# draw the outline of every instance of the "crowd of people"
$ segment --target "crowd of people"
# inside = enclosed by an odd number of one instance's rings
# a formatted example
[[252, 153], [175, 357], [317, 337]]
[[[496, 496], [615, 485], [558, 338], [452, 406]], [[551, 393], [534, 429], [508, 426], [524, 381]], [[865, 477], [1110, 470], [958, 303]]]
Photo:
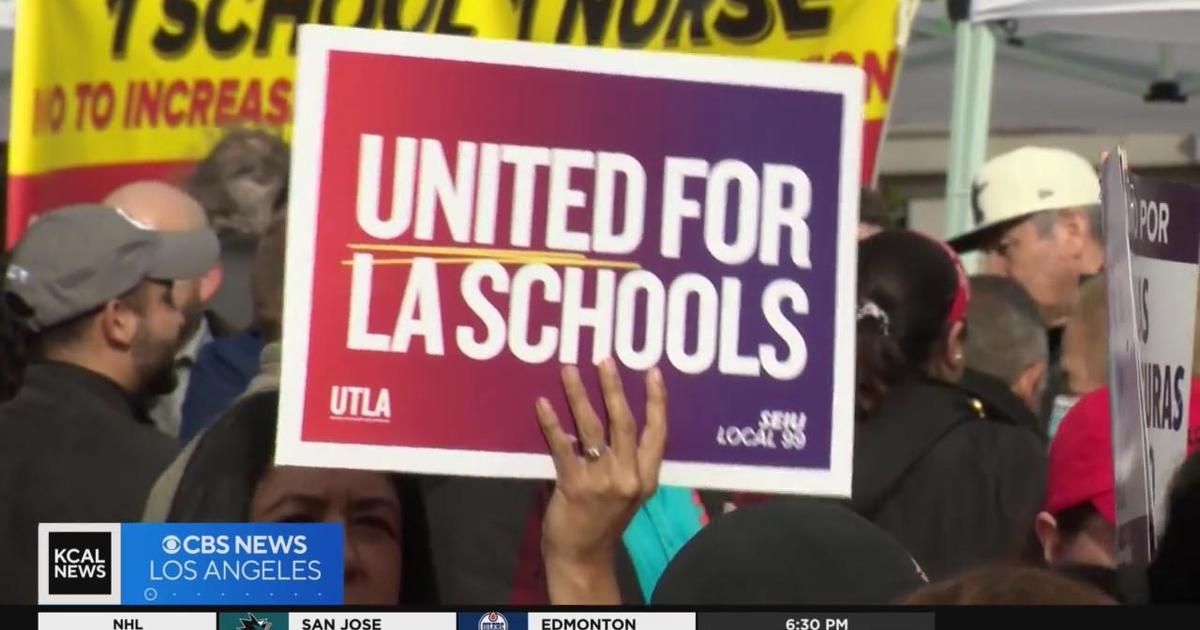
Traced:
[[[345, 603], [376, 605], [419, 604], [1095, 604], [1200, 601], [1200, 550], [1188, 534], [1200, 524], [1200, 432], [1189, 431], [1189, 456], [1170, 489], [1168, 525], [1150, 567], [1118, 565], [1099, 183], [1089, 162], [1062, 150], [1028, 147], [997, 157], [979, 171], [974, 188], [975, 229], [946, 242], [894, 226], [882, 198], [865, 191], [859, 232], [853, 493], [848, 500], [725, 493], [657, 484], [668, 430], [686, 430], [686, 420], [670, 418], [667, 390], [657, 369], [644, 374], [645, 409], [631, 409], [612, 359], [590, 368], [563, 367], [561, 378], [569, 409], [554, 409], [545, 397], [507, 412], [539, 423], [558, 473], [555, 483], [276, 466], [272, 460], [278, 415], [289, 148], [270, 133], [231, 131], [191, 174], [177, 182], [145, 181], [124, 185], [96, 203], [52, 210], [29, 227], [10, 254], [0, 311], [0, 559], [0, 603], [36, 604], [38, 522], [335, 522], [345, 525]], [[984, 274], [969, 277], [958, 257], [969, 250], [984, 255]], [[1200, 426], [1200, 388], [1192, 387], [1191, 426]], [[603, 398], [589, 401], [584, 381], [598, 379]]]

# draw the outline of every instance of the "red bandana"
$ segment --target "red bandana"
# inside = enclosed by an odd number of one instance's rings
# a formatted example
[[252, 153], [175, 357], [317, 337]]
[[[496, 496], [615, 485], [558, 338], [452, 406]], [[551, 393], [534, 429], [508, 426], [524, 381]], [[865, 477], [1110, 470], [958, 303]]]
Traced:
[[949, 245], [943, 241], [921, 234], [943, 249], [954, 265], [957, 273], [958, 281], [955, 295], [948, 314], [947, 323], [951, 325], [965, 321], [970, 297], [969, 279], [959, 256]]

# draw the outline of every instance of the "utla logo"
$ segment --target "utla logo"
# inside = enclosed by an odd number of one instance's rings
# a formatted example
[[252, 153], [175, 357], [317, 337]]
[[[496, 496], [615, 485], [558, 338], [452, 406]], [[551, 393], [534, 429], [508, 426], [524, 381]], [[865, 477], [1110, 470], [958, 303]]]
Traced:
[[344, 420], [374, 422], [390, 422], [391, 415], [390, 392], [385, 388], [375, 389], [357, 386], [336, 385], [331, 387], [330, 402], [329, 406], [331, 418], [338, 420]]

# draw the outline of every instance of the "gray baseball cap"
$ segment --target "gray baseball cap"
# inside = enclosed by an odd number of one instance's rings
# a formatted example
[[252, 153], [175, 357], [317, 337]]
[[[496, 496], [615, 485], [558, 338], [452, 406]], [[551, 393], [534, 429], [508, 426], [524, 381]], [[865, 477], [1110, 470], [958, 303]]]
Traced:
[[219, 260], [219, 245], [215, 233], [209, 228], [181, 231], [157, 231], [116, 208], [100, 205], [78, 205], [51, 211], [32, 224], [15, 247], [6, 275], [5, 291], [14, 294], [33, 311], [29, 323], [34, 330], [41, 330], [83, 315], [128, 292], [147, 279], [169, 281], [198, 278], [213, 268]]

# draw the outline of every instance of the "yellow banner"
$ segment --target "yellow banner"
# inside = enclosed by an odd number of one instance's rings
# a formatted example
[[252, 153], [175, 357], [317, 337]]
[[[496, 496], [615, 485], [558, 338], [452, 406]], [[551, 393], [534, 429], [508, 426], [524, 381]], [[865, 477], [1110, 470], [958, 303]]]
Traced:
[[[24, 224], [11, 215], [32, 215], [65, 200], [58, 183], [30, 181], [66, 169], [189, 162], [202, 157], [226, 127], [261, 126], [286, 130], [291, 114], [296, 26], [305, 22], [583, 45], [738, 55], [857, 64], [866, 69], [868, 106], [864, 167], [868, 174], [898, 67], [896, 43], [898, 0], [36, 0], [21, 3], [16, 28], [10, 143], [10, 241]], [[120, 171], [85, 178], [77, 194], [96, 186], [119, 184]]]

